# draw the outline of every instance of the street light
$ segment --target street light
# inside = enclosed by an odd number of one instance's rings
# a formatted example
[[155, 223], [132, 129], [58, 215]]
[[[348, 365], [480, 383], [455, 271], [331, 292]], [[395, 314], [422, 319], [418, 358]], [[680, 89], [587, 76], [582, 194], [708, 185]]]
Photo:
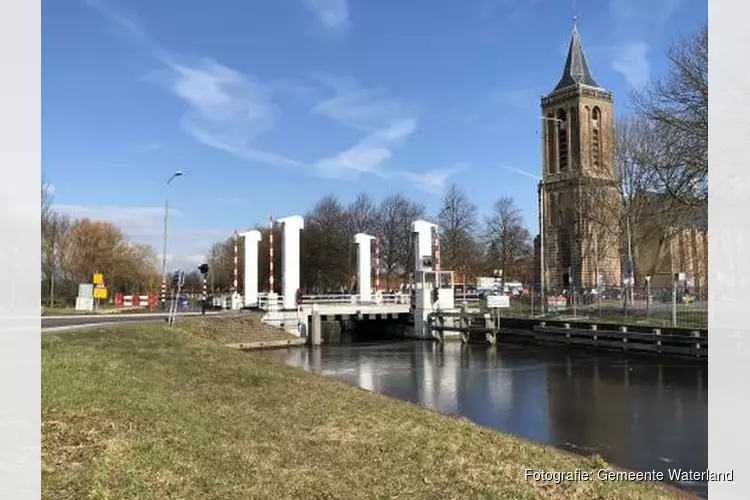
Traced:
[[[162, 269], [162, 276], [161, 305], [163, 310], [165, 308], [166, 300], [167, 267], [166, 264], [167, 246], [168, 236], [168, 215], [169, 205], [168, 190], [165, 199], [164, 226], [163, 229], [163, 246]], [[166, 182], [166, 186], [168, 189], [174, 179], [183, 175], [182, 170], [176, 170], [169, 178]]]

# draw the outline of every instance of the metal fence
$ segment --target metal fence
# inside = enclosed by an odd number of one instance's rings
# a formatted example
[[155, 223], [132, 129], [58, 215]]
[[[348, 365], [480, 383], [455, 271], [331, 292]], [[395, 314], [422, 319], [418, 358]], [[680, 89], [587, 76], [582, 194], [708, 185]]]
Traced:
[[[594, 290], [551, 290], [544, 294], [537, 288], [526, 289], [511, 297], [509, 308], [500, 309], [500, 316], [551, 318], [575, 318], [581, 320], [664, 326], [707, 329], [708, 309], [707, 290], [663, 289], [648, 289], [644, 287], [617, 288]], [[486, 302], [475, 294], [463, 296], [459, 293], [456, 297], [457, 306], [464, 299], [470, 307], [486, 311]]]

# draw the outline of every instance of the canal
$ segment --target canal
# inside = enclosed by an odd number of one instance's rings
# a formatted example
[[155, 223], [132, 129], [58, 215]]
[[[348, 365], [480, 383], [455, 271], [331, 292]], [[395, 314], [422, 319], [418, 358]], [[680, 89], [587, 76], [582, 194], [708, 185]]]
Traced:
[[[478, 424], [577, 453], [598, 454], [614, 465], [641, 471], [677, 469], [699, 471], [707, 469], [708, 400], [707, 363], [688, 360], [554, 347], [526, 346], [500, 344], [494, 348], [477, 345], [408, 341], [372, 344], [326, 345], [317, 349], [266, 351], [262, 355], [398, 399], [409, 401], [446, 414], [463, 416]], [[708, 485], [699, 483], [676, 484], [705, 498]]]

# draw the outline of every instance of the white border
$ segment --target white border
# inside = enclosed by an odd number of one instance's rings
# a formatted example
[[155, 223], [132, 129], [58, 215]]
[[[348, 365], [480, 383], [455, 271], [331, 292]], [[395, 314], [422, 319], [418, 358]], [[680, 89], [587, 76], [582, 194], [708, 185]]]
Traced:
[[0, 498], [23, 500], [41, 497], [40, 408], [40, 260], [41, 64], [41, 0], [1, 0], [0, 5], [0, 59], [3, 69], [0, 78], [0, 264], [3, 268], [0, 272]]
[[709, 114], [709, 153], [710, 157], [709, 194], [709, 330], [710, 334], [709, 377], [709, 440], [708, 461], [710, 471], [734, 470], [734, 482], [709, 482], [709, 498], [725, 500], [750, 498], [750, 431], [750, 355], [748, 303], [748, 273], [750, 226], [748, 195], [750, 172], [750, 70], [746, 55], [750, 46], [750, 29], [747, 24], [750, 6], [745, 0], [709, 0], [709, 79], [711, 83]]

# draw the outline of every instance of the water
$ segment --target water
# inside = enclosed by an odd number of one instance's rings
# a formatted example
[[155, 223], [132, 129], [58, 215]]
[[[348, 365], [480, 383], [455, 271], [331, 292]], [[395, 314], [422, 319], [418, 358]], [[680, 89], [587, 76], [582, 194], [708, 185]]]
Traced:
[[[308, 349], [268, 351], [264, 355], [395, 398], [413, 402], [443, 413], [463, 416], [478, 424], [578, 453], [600, 455], [613, 464], [634, 470], [666, 472], [673, 468], [701, 471], [708, 468], [707, 445], [708, 423], [707, 394], [707, 364], [689, 360], [636, 356], [559, 347], [518, 346], [501, 344], [495, 348], [480, 346], [465, 346], [458, 343], [396, 342], [384, 344], [327, 345], [314, 351]], [[677, 484], [702, 496], [707, 496], [707, 484]]]

